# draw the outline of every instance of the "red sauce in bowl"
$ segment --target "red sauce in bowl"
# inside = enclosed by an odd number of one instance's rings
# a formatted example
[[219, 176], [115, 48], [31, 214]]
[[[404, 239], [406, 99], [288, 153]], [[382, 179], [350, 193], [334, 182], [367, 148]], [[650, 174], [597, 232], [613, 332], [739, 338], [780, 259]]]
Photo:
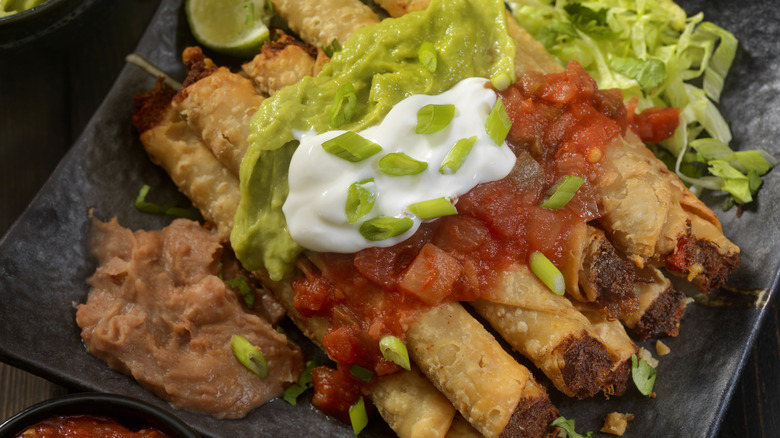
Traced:
[[105, 417], [85, 415], [61, 415], [51, 417], [28, 428], [16, 436], [16, 438], [118, 438], [169, 438], [169, 436], [153, 428], [146, 427], [133, 431], [113, 419]]

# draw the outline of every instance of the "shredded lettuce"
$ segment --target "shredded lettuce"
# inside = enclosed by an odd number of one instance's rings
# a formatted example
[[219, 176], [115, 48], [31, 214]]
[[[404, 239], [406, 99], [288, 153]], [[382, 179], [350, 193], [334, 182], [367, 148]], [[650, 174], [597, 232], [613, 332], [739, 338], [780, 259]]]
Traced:
[[671, 0], [596, 0], [588, 1], [554, 0], [521, 0], [507, 2], [515, 18], [563, 64], [575, 59], [586, 69], [602, 88], [621, 88], [626, 99], [638, 98], [638, 111], [654, 106], [682, 109], [680, 125], [673, 136], [652, 149], [698, 194], [704, 189], [719, 190], [732, 195], [728, 205], [750, 203], [761, 184], [761, 176], [777, 164], [777, 160], [764, 151], [734, 151], [728, 146], [732, 139], [730, 127], [715, 105], [720, 99], [725, 77], [735, 57], [738, 42], [734, 35], [712, 23], [705, 21], [702, 13], [691, 16]]

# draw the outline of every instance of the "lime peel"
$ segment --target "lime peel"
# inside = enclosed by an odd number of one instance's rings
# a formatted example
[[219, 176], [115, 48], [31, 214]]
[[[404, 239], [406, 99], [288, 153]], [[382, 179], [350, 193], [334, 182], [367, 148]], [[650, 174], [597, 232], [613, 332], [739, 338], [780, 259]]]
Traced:
[[271, 16], [266, 0], [186, 0], [185, 11], [193, 35], [199, 43], [208, 48], [221, 53], [237, 56], [252, 56], [257, 53], [264, 42], [268, 40], [269, 34], [268, 26]]

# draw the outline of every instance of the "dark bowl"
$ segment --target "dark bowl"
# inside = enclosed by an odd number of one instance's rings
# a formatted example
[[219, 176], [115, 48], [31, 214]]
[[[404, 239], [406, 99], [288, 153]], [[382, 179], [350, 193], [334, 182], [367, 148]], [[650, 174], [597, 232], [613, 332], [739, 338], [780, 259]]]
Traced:
[[100, 0], [48, 0], [43, 3], [28, 10], [0, 18], [0, 50], [18, 48], [33, 41], [54, 33], [60, 29], [65, 28], [72, 23], [95, 3]]
[[196, 432], [175, 416], [159, 408], [145, 402], [125, 396], [101, 393], [76, 393], [42, 402], [26, 409], [10, 418], [0, 426], [0, 437], [14, 437], [25, 429], [51, 417], [62, 415], [90, 415], [111, 418], [129, 428], [152, 427], [173, 438], [201, 438]]

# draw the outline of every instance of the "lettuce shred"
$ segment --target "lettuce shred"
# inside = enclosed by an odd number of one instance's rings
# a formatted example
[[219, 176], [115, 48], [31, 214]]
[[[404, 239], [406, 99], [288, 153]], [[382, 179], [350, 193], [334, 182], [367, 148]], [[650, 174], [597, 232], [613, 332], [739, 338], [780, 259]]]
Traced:
[[735, 56], [738, 42], [734, 35], [712, 23], [705, 21], [702, 13], [691, 16], [671, 0], [600, 0], [577, 2], [562, 0], [521, 0], [507, 2], [516, 20], [538, 40], [564, 65], [571, 60], [576, 60], [586, 69], [602, 88], [621, 88], [626, 99], [638, 98], [637, 111], [651, 107], [676, 107], [682, 109], [680, 125], [673, 136], [658, 145], [649, 145], [698, 196], [704, 189], [724, 191], [730, 195], [724, 209], [736, 204], [751, 203], [761, 183], [761, 179], [778, 161], [764, 150], [734, 151], [728, 146], [732, 138], [729, 126], [717, 108], [726, 75]]

